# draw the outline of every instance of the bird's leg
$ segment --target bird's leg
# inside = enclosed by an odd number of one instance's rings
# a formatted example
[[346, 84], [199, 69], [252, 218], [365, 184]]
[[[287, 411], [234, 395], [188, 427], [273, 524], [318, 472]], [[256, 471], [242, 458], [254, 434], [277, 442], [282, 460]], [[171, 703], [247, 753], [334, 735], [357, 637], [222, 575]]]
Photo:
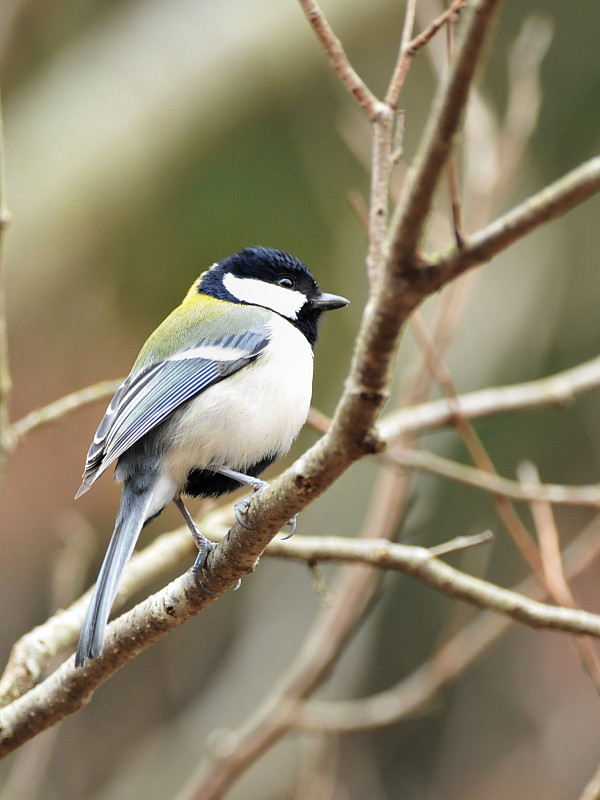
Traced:
[[[268, 482], [225, 467], [212, 466], [210, 469], [217, 473], [233, 479], [243, 485], [248, 485], [253, 489], [252, 494], [238, 501], [234, 505], [234, 511], [236, 519], [243, 528], [250, 529], [244, 520], [244, 516], [247, 512], [250, 499], [254, 493], [260, 489], [269, 486]], [[294, 515], [287, 523], [290, 527], [290, 532], [284, 538], [290, 538], [295, 532], [297, 524], [297, 515]]]
[[206, 589], [199, 577], [203, 575], [208, 555], [214, 546], [213, 542], [209, 540], [200, 532], [193, 519], [179, 495], [173, 500], [184, 519], [193, 537], [199, 552], [192, 569], [195, 585], [200, 591], [208, 595], [216, 594]]

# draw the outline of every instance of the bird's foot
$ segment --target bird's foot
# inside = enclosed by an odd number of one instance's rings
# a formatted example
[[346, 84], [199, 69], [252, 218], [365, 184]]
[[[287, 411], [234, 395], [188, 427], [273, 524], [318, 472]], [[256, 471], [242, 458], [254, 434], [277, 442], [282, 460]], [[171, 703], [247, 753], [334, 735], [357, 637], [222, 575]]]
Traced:
[[198, 590], [203, 593], [212, 597], [216, 593], [207, 589], [202, 581], [205, 574], [205, 569], [208, 556], [215, 544], [201, 534], [200, 535], [203, 541], [200, 541], [194, 536], [199, 551], [195, 561], [191, 569], [195, 585]]
[[210, 552], [215, 547], [214, 543], [205, 537], [199, 530], [180, 496], [174, 498], [174, 502], [182, 515], [191, 533], [198, 550], [198, 555], [192, 568], [192, 573], [196, 587], [203, 593], [209, 595], [216, 594], [205, 587], [200, 579], [204, 574], [207, 558]]
[[243, 527], [250, 530], [250, 526], [246, 523], [244, 518], [247, 513], [251, 499], [256, 491], [269, 485], [267, 482], [257, 478], [254, 478], [252, 484], [250, 484], [253, 490], [251, 494], [244, 498], [238, 501], [234, 505], [234, 511], [237, 522]]
[[[234, 508], [235, 517], [238, 523], [247, 530], [251, 529], [245, 520], [251, 499], [255, 492], [268, 486], [268, 482], [261, 479], [238, 472], [225, 467], [220, 467], [216, 466], [211, 468], [216, 472], [226, 476], [232, 478], [242, 484], [250, 486], [253, 490], [251, 494], [235, 503]], [[297, 515], [295, 515], [285, 524], [290, 526], [290, 531], [284, 538], [290, 538], [295, 532], [297, 524]]]
[[[248, 530], [251, 529], [244, 519], [246, 513], [247, 513], [250, 501], [254, 493], [235, 503], [234, 507], [234, 511], [237, 522], [243, 527]], [[292, 537], [296, 531], [298, 514], [296, 514], [285, 524], [290, 527], [290, 531], [282, 538], [287, 539]]]
[[295, 514], [286, 524], [290, 529], [288, 533], [283, 537], [284, 541], [292, 537], [296, 531], [298, 514]]

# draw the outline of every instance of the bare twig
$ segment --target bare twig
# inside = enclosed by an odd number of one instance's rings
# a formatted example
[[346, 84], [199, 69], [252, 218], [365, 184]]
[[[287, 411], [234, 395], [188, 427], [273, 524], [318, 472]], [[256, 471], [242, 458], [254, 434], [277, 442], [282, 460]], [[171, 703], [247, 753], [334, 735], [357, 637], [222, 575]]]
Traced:
[[410, 66], [411, 56], [415, 53], [411, 46], [412, 42], [411, 38], [414, 25], [416, 6], [416, 0], [408, 0], [406, 6], [404, 22], [397, 61], [388, 86], [384, 101], [392, 110], [396, 110], [398, 101], [405, 78]]
[[350, 63], [340, 43], [324, 15], [315, 0], [299, 0], [300, 5], [307, 19], [324, 49], [333, 68], [343, 84], [369, 116], [373, 120], [381, 111], [381, 103], [356, 72]]
[[421, 147], [407, 177], [407, 181], [392, 222], [392, 233], [389, 248], [390, 265], [395, 273], [403, 275], [412, 270], [415, 264], [415, 255], [424, 224], [430, 210], [434, 192], [450, 153], [454, 137], [458, 129], [480, 56], [500, 4], [499, 0], [481, 0], [473, 5], [472, 14], [446, 81], [441, 87], [435, 102], [433, 111], [424, 133]]
[[[454, 152], [450, 154], [446, 168], [448, 189], [450, 200], [454, 235], [456, 246], [460, 249], [462, 244], [463, 236], [461, 206], [458, 179], [456, 160], [456, 155]], [[454, 27], [453, 23], [449, 23], [446, 28], [448, 53], [449, 62], [453, 59], [454, 43]]]
[[[457, 393], [452, 377], [440, 358], [433, 342], [418, 313], [412, 319], [413, 327], [426, 353], [433, 374], [452, 404], [454, 412], [454, 424], [473, 461], [480, 471], [496, 476], [496, 470], [480, 439], [470, 421], [461, 414]], [[538, 550], [507, 496], [501, 493], [493, 493], [492, 498], [497, 511], [506, 528], [533, 571], [543, 580], [543, 571]]]
[[463, 7], [466, 5], [468, 0], [454, 0], [448, 8], [435, 19], [417, 36], [410, 42], [409, 47], [413, 55], [428, 43], [443, 26], [455, 20]]
[[[532, 381], [500, 387], [494, 387], [460, 395], [457, 399], [461, 415], [472, 420], [485, 418], [498, 414], [543, 408], [549, 405], [567, 405], [573, 402], [577, 395], [600, 387], [600, 356], [551, 376]], [[377, 429], [379, 437], [382, 441], [390, 443], [407, 431], [417, 432], [438, 428], [453, 423], [454, 403], [447, 399], [441, 399], [391, 412], [381, 419]]]
[[516, 241], [540, 226], [562, 215], [600, 190], [600, 155], [580, 165], [509, 211], [481, 230], [464, 240], [460, 249], [453, 247], [426, 260], [428, 265], [419, 270], [423, 282], [433, 291], [463, 272], [490, 259]]
[[534, 486], [528, 483], [511, 480], [494, 473], [468, 466], [423, 450], [417, 451], [392, 446], [383, 456], [404, 467], [427, 472], [454, 480], [494, 494], [501, 494], [514, 500], [529, 501], [539, 500], [558, 505], [579, 505], [600, 508], [600, 485], [572, 486], [556, 484], [541, 484]]
[[11, 387], [11, 380], [8, 356], [8, 349], [4, 283], [4, 268], [3, 264], [4, 248], [4, 233], [10, 219], [10, 215], [5, 204], [5, 178], [4, 145], [1, 107], [0, 109], [0, 489], [3, 483], [7, 460], [10, 451], [9, 438], [9, 398]]
[[10, 432], [10, 443], [12, 449], [27, 435], [38, 428], [59, 420], [68, 413], [98, 400], [111, 398], [123, 379], [102, 381], [69, 394], [39, 409], [34, 410], [19, 420], [12, 424]]
[[[570, 608], [578, 607], [565, 575], [560, 549], [560, 540], [552, 509], [549, 503], [544, 500], [539, 499], [531, 501], [532, 514], [536, 528], [546, 585], [551, 595], [557, 603]], [[583, 664], [596, 690], [600, 694], [600, 660], [592, 642], [588, 637], [576, 637], [575, 642]], [[540, 479], [536, 467], [530, 462], [523, 462], [519, 468], [519, 476], [525, 485], [529, 485], [536, 489], [540, 487]]]
[[[466, 670], [505, 633], [510, 630], [514, 620], [483, 612], [439, 648], [435, 654], [412, 673], [387, 690], [367, 698], [335, 702], [312, 700], [304, 703], [297, 709], [294, 723], [296, 727], [313, 730], [347, 732], [373, 729], [396, 723], [423, 710], [442, 689]], [[567, 547], [563, 557], [568, 578], [573, 578], [587, 570], [600, 554], [599, 517]], [[545, 590], [534, 577], [529, 577], [513, 589], [516, 594], [541, 598]]]

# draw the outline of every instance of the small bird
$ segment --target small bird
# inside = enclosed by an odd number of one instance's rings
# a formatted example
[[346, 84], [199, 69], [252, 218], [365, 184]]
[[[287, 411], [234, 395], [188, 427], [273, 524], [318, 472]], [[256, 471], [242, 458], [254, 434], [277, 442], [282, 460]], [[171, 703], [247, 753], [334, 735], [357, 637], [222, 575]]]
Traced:
[[[79, 498], [115, 460], [115, 479], [124, 484], [115, 526], [82, 628], [74, 662], [78, 667], [101, 654], [108, 619], [123, 569], [131, 555], [143, 526], [158, 516], [171, 500], [176, 504], [200, 549], [194, 569], [200, 573], [212, 544], [199, 532], [181, 497], [216, 497], [247, 484], [254, 491], [268, 484], [257, 477], [276, 459], [288, 451], [306, 420], [312, 393], [313, 353], [322, 312], [348, 305], [346, 298], [322, 292], [306, 266], [291, 254], [263, 247], [245, 249], [213, 265], [196, 280], [182, 302], [151, 335], [142, 348], [132, 370], [116, 392], [98, 428], [87, 456]], [[237, 519], [243, 524], [244, 500], [235, 505]]]

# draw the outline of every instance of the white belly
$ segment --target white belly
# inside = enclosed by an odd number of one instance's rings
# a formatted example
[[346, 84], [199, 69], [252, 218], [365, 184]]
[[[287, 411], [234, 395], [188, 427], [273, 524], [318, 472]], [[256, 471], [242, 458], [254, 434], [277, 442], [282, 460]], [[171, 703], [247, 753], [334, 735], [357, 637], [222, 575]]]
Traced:
[[270, 456], [279, 456], [288, 450], [301, 429], [308, 415], [312, 391], [313, 352], [304, 335], [282, 317], [275, 316], [271, 325], [273, 333], [269, 345], [257, 360], [204, 391], [173, 418], [172, 445], [164, 456], [165, 474], [180, 488], [184, 485], [190, 470], [222, 466], [242, 472], [258, 461]]

